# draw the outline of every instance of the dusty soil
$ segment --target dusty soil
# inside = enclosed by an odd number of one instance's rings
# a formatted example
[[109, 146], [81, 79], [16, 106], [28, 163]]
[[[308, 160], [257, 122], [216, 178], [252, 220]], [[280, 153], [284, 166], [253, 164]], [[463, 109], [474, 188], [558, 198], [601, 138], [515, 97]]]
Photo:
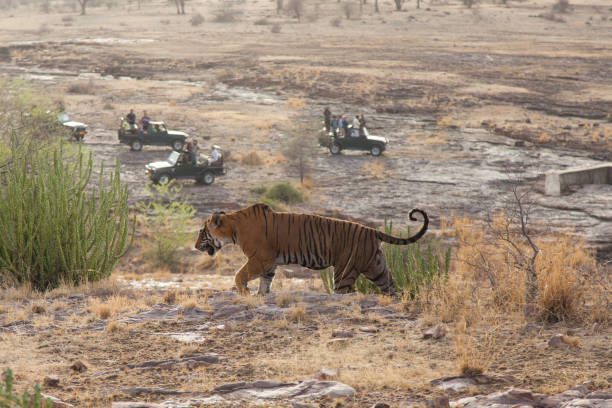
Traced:
[[[285, 15], [277, 16], [268, 2], [232, 6], [243, 13], [236, 23], [215, 23], [216, 3], [189, 2], [189, 11], [203, 13], [205, 23], [191, 27], [188, 16], [175, 16], [173, 7], [151, 3], [138, 12], [133, 4], [108, 8], [92, 8], [86, 16], [68, 15], [59, 3], [46, 15], [21, 7], [0, 19], [1, 73], [28, 79], [64, 101], [69, 114], [92, 127], [85, 144], [108, 165], [119, 158], [134, 201], [145, 198], [143, 165], [166, 156], [167, 149], [147, 148], [140, 154], [116, 144], [115, 128], [130, 107], [166, 121], [172, 129], [184, 130], [206, 144], [219, 143], [236, 157], [255, 151], [268, 158], [263, 165], [251, 166], [230, 162], [231, 173], [208, 188], [185, 182], [183, 194], [203, 215], [217, 209], [235, 209], [258, 199], [250, 190], [273, 181], [296, 178], [282, 154], [284, 141], [291, 132], [301, 131], [314, 138], [323, 106], [330, 106], [334, 112], [366, 114], [371, 132], [389, 137], [390, 149], [379, 159], [353, 152], [334, 158], [322, 147], [312, 159], [309, 201], [301, 207], [306, 211], [336, 213], [379, 224], [386, 216], [403, 225], [412, 206], [427, 209], [436, 228], [442, 220], [465, 214], [479, 218], [503, 206], [513, 179], [535, 188], [533, 221], [549, 228], [575, 230], [600, 250], [601, 259], [609, 259], [611, 229], [610, 186], [579, 187], [558, 200], [541, 195], [544, 171], [609, 161], [612, 149], [611, 100], [611, 10], [601, 1], [574, 1], [569, 12], [556, 14], [564, 23], [543, 18], [550, 10], [549, 3], [528, 1], [503, 5], [482, 3], [470, 10], [459, 4], [433, 2], [418, 9], [407, 3], [405, 12], [393, 12], [390, 4], [383, 3], [380, 15], [367, 5], [351, 20], [342, 20], [343, 4], [306, 4], [307, 21], [299, 23]], [[341, 27], [331, 25], [331, 17], [341, 17]], [[270, 32], [273, 22], [281, 25], [281, 33]]]
[[[275, 284], [276, 292], [265, 299], [240, 297], [233, 292], [197, 288], [212, 283], [219, 288], [228, 288], [227, 279], [213, 276], [173, 275], [174, 285], [168, 285], [168, 276], [140, 275], [136, 277], [118, 274], [117, 283], [76, 290], [52, 292], [43, 298], [11, 292], [3, 292], [3, 312], [0, 316], [0, 363], [16, 370], [18, 384], [42, 383], [45, 376], [58, 376], [59, 386], [45, 386], [43, 391], [77, 406], [109, 406], [112, 401], [180, 401], [213, 395], [215, 388], [223, 384], [263, 380], [296, 381], [314, 378], [323, 367], [336, 372], [330, 380], [343, 382], [356, 389], [357, 395], [344, 400], [348, 406], [368, 406], [379, 401], [396, 406], [401, 403], [420, 404], [433, 396], [446, 394], [452, 399], [514, 387], [550, 394], [560, 392], [588, 381], [591, 389], [605, 388], [609, 380], [609, 331], [596, 327], [584, 328], [561, 325], [546, 326], [505, 321], [488, 329], [495, 340], [481, 343], [481, 362], [488, 367], [487, 375], [477, 384], [454, 391], [441, 389], [431, 381], [457, 374], [457, 363], [451, 356], [455, 355], [457, 340], [453, 326], [447, 324], [447, 335], [439, 339], [424, 339], [423, 332], [431, 323], [406, 309], [403, 304], [381, 297], [356, 295], [332, 296], [322, 293], [318, 280], [278, 279]], [[557, 332], [570, 334], [580, 345], [557, 349], [546, 345], [548, 341]], [[77, 360], [87, 366], [83, 372], [70, 368]], [[274, 406], [290, 406], [288, 400], [268, 403]], [[322, 406], [339, 406], [331, 400], [321, 400]], [[247, 401], [234, 406], [246, 406]]]

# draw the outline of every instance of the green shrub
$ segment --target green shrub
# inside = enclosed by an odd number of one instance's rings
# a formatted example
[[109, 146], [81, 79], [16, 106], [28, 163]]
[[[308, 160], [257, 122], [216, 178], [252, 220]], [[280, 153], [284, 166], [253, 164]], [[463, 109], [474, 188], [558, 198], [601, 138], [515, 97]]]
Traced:
[[9, 285], [30, 284], [35, 290], [49, 290], [63, 283], [74, 284], [97, 280], [109, 276], [114, 267], [127, 248], [129, 224], [127, 200], [127, 188], [121, 185], [119, 164], [115, 166], [114, 172], [106, 177], [101, 166], [98, 180], [90, 185], [93, 167], [92, 157], [79, 150], [71, 155], [66, 154], [65, 143], [36, 143], [13, 140], [9, 157], [0, 176], [0, 271], [0, 284]]
[[[432, 284], [436, 278], [447, 275], [450, 265], [451, 247], [444, 250], [435, 242], [429, 242], [424, 246], [418, 242], [414, 244], [403, 246], [394, 245], [383, 243], [383, 249], [387, 265], [391, 272], [397, 289], [405, 295], [414, 299], [422, 288]], [[362, 274], [356, 281], [355, 288], [358, 292], [366, 294], [379, 293], [379, 289]], [[333, 269], [329, 268], [320, 272], [325, 289], [330, 293], [333, 293]], [[393, 233], [392, 223], [385, 220], [384, 231], [389, 234]], [[409, 228], [405, 233], [400, 236], [410, 236]]]
[[176, 267], [179, 261], [179, 249], [193, 238], [193, 233], [189, 228], [189, 221], [195, 216], [196, 208], [180, 200], [180, 187], [173, 182], [165, 185], [154, 185], [154, 190], [149, 190], [149, 194], [152, 200], [145, 204], [140, 204], [140, 209], [148, 214], [147, 221], [150, 238], [147, 242], [150, 244], [146, 251], [146, 256], [157, 266]]
[[304, 200], [302, 193], [298, 190], [291, 184], [288, 182], [280, 182], [271, 186], [266, 192], [263, 196], [264, 199], [274, 202], [279, 202], [285, 204], [294, 204], [303, 202]]
[[30, 394], [27, 390], [20, 396], [15, 393], [13, 387], [14, 378], [11, 370], [7, 369], [3, 374], [2, 382], [0, 380], [0, 408], [43, 408], [52, 407], [54, 403], [49, 399], [43, 399], [39, 384], [35, 385], [33, 394]]

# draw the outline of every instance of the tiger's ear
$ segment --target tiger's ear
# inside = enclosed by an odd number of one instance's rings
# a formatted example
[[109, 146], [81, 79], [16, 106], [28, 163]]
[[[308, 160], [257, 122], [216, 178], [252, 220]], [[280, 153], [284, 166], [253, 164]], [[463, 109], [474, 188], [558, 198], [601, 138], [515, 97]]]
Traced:
[[222, 219], [225, 214], [224, 212], [217, 212], [213, 214], [212, 219], [213, 224], [215, 227], [219, 227], [221, 223]]

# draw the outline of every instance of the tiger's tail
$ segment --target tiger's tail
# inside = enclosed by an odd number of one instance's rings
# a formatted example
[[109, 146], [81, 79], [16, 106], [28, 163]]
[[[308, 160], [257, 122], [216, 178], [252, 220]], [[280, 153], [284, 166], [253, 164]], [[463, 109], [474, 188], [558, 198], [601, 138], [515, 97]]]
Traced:
[[416, 242], [418, 240], [424, 235], [428, 228], [429, 220], [427, 214], [423, 211], [419, 209], [412, 209], [409, 215], [410, 220], [417, 221], [417, 218], [413, 215], [416, 213], [420, 213], [423, 217], [423, 225], [419, 231], [414, 235], [410, 237], [406, 238], [401, 238], [390, 235], [380, 231], [377, 231], [376, 237], [380, 240], [390, 244], [399, 245], [405, 245]]

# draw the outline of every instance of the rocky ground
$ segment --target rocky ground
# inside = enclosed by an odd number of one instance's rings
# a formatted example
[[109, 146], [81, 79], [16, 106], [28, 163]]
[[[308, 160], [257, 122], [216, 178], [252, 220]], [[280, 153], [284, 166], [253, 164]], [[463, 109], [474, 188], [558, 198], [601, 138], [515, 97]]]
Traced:
[[[58, 290], [42, 298], [25, 298], [17, 292], [3, 293], [3, 311], [0, 315], [0, 362], [19, 373], [16, 381], [40, 382], [44, 392], [74, 406], [150, 407], [247, 406], [371, 406], [416, 406], [420, 405], [470, 407], [490, 406], [579, 407], [605, 407], [612, 403], [608, 386], [610, 367], [609, 330], [596, 327], [585, 328], [557, 325], [519, 324], [509, 321], [493, 329], [498, 340], [483, 350], [482, 357], [489, 368], [485, 374], [458, 378], [453, 357], [457, 338], [452, 324], [433, 324], [396, 301], [374, 296], [352, 295], [344, 296], [323, 294], [316, 279], [296, 283], [295, 279], [279, 279], [276, 292], [265, 298], [241, 297], [232, 292], [200, 289], [151, 289], [156, 279], [148, 280], [149, 289], [131, 289], [148, 279], [133, 281], [129, 278], [124, 283], [106, 284], [79, 290]], [[215, 281], [219, 287], [229, 283], [220, 277], [208, 276], [194, 280]], [[192, 287], [193, 275], [184, 284]]]

